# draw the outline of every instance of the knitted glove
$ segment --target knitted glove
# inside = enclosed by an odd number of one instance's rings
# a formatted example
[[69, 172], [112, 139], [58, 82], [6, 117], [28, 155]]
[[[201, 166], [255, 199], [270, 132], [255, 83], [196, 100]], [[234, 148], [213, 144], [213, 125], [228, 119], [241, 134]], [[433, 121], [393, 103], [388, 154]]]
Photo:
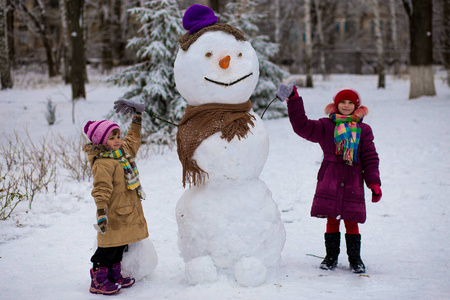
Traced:
[[382, 196], [382, 192], [379, 184], [378, 183], [374, 183], [369, 186], [369, 187], [372, 191], [372, 202], [376, 203], [380, 200]]
[[106, 232], [106, 227], [108, 223], [107, 212], [107, 210], [105, 209], [98, 209], [97, 212], [97, 224], [94, 224], [94, 228], [99, 232], [105, 234]]
[[114, 102], [114, 108], [116, 112], [117, 113], [121, 112], [124, 116], [132, 112], [142, 113], [145, 109], [145, 105], [131, 100], [130, 100], [121, 99]]
[[295, 83], [293, 80], [290, 84], [286, 85], [284, 84], [280, 84], [278, 89], [276, 93], [276, 97], [281, 101], [284, 102], [290, 96], [293, 91], [293, 90], [295, 87]]

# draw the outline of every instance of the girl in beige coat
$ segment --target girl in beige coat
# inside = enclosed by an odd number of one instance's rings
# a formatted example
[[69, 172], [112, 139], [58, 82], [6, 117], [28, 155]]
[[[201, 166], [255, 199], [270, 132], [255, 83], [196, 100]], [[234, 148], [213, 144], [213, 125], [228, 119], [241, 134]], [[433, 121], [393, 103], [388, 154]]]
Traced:
[[132, 123], [126, 136], [122, 141], [120, 135], [120, 129], [118, 125], [108, 120], [96, 121], [89, 121], [85, 126], [84, 131], [91, 142], [84, 146], [83, 150], [87, 153], [94, 180], [92, 193], [97, 207], [97, 222], [94, 226], [98, 232], [97, 236], [98, 248], [91, 259], [93, 266], [90, 272], [92, 278], [90, 292], [100, 294], [115, 294], [122, 288], [130, 287], [136, 281], [132, 278], [124, 278], [121, 274], [121, 262], [126, 245], [148, 238], [148, 230], [141, 203], [141, 199], [145, 199], [145, 194], [140, 183], [138, 170], [134, 161], [141, 143], [141, 115], [145, 106], [128, 100], [120, 100], [115, 102], [116, 111], [124, 113], [133, 112]]

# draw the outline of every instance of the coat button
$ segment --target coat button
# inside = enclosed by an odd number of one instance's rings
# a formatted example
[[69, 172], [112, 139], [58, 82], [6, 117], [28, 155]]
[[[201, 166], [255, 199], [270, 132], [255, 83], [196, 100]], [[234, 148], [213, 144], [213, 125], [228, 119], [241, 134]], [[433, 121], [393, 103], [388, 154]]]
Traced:
[[344, 185], [344, 183], [339, 184], [341, 185], [342, 188]]

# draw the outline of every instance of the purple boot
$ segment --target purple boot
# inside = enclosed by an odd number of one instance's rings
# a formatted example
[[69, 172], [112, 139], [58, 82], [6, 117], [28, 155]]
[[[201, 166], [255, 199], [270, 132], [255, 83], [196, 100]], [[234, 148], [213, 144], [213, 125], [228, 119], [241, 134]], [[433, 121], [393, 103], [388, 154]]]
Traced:
[[92, 279], [90, 288], [90, 292], [93, 293], [98, 294], [111, 295], [116, 293], [120, 291], [120, 286], [119, 286], [112, 282], [108, 279], [108, 271], [109, 271], [107, 267], [98, 267], [100, 268], [96, 271], [95, 272], [92, 268], [90, 271], [91, 279]]
[[135, 279], [133, 278], [128, 277], [124, 278], [121, 274], [121, 262], [113, 264], [110, 270], [110, 277], [111, 281], [121, 286], [121, 288], [127, 288], [131, 286], [135, 283]]

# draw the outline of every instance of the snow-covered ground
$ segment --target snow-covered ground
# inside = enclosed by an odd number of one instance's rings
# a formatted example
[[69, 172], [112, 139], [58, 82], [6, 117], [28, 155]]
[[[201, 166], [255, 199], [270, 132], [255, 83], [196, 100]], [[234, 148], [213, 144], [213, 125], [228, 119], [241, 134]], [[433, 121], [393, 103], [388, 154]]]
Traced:
[[[148, 197], [143, 203], [151, 239], [158, 253], [159, 263], [153, 275], [138, 281], [131, 289], [123, 289], [117, 297], [128, 299], [289, 299], [449, 299], [450, 253], [450, 182], [450, 91], [439, 72], [435, 80], [437, 96], [408, 100], [409, 80], [387, 76], [387, 89], [377, 89], [377, 76], [333, 75], [327, 82], [316, 76], [314, 89], [299, 88], [299, 92], [304, 98], [308, 117], [316, 119], [323, 116], [323, 109], [337, 90], [343, 87], [355, 88], [370, 111], [364, 121], [372, 126], [381, 163], [383, 199], [376, 204], [370, 202], [370, 192], [366, 190], [368, 217], [366, 223], [360, 226], [362, 237], [362, 257], [367, 269], [366, 275], [350, 273], [345, 252], [345, 242], [341, 241], [341, 253], [338, 268], [332, 272], [319, 269], [320, 257], [325, 253], [323, 237], [326, 220], [309, 217], [309, 213], [322, 154], [318, 145], [307, 142], [294, 134], [287, 119], [265, 120], [270, 139], [270, 153], [261, 178], [271, 190], [281, 212], [287, 234], [285, 247], [282, 253], [283, 263], [276, 278], [272, 278], [261, 286], [252, 288], [242, 287], [224, 274], [214, 283], [190, 286], [185, 281], [184, 265], [177, 246], [176, 204], [183, 192], [181, 181], [181, 167], [175, 149], [153, 152], [146, 158], [137, 159], [142, 181]], [[77, 182], [60, 174], [58, 194], [43, 194], [36, 197], [30, 211], [25, 204], [19, 207], [10, 219], [0, 222], [0, 299], [98, 299], [104, 296], [89, 294], [91, 258], [96, 233], [92, 227], [96, 207], [90, 195], [92, 182]], [[78, 139], [87, 120], [103, 119], [124, 89], [109, 87], [97, 80], [92, 80], [87, 87], [87, 100], [76, 103], [73, 125], [70, 87], [59, 84], [34, 88], [21, 88], [0, 92], [0, 125], [3, 141], [15, 134], [25, 138], [26, 131], [36, 143], [59, 133], [68, 139]], [[56, 124], [49, 127], [45, 115], [48, 97], [56, 104]]]

